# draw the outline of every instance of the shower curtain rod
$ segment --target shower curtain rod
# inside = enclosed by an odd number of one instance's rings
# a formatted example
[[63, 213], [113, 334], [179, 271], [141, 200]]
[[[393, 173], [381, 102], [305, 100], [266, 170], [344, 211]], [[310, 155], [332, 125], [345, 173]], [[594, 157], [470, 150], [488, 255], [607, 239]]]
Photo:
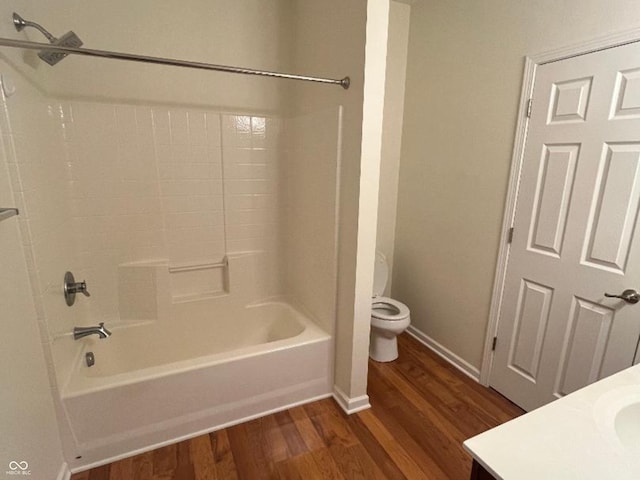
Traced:
[[139, 62], [216, 71], [241, 74], [254, 75], [297, 80], [328, 84], [339, 85], [346, 89], [350, 87], [350, 80], [348, 76], [341, 79], [333, 79], [252, 69], [198, 62], [124, 53], [102, 50], [83, 48], [70, 47], [27, 41], [4, 38], [0, 38], [0, 46], [46, 51], [52, 51], [70, 54]]

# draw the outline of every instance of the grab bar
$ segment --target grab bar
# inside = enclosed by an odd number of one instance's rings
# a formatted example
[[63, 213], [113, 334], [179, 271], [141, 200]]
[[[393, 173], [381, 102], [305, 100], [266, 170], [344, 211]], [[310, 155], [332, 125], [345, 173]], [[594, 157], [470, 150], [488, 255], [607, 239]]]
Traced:
[[217, 268], [225, 268], [228, 266], [228, 262], [226, 258], [222, 262], [216, 263], [197, 264], [169, 267], [168, 269], [170, 273], [174, 273], [187, 272], [201, 270]]
[[2, 221], [12, 217], [15, 216], [19, 215], [19, 210], [16, 208], [0, 208], [0, 221]]

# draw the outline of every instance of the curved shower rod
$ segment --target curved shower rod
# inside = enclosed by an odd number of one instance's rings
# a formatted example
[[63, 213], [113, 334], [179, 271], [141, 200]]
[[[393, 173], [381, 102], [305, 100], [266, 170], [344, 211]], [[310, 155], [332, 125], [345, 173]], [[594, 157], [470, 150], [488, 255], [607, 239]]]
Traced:
[[147, 63], [217, 71], [232, 73], [263, 76], [313, 82], [327, 84], [339, 85], [346, 89], [350, 87], [350, 80], [348, 76], [341, 79], [333, 79], [252, 69], [227, 66], [207, 63], [157, 57], [85, 48], [80, 48], [57, 45], [4, 38], [0, 38], [0, 46], [36, 50], [114, 59]]

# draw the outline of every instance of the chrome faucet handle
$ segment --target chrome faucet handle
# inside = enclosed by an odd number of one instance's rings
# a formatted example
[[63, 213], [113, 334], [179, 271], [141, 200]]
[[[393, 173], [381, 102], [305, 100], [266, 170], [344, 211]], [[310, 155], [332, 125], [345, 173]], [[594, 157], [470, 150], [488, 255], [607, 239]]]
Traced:
[[71, 306], [75, 303], [75, 299], [76, 293], [81, 293], [87, 297], [91, 296], [87, 289], [86, 281], [79, 282], [75, 282], [75, 279], [72, 273], [68, 271], [65, 273], [64, 280], [63, 288], [65, 300], [67, 305]]
[[75, 292], [84, 294], [86, 297], [90, 297], [92, 295], [88, 292], [87, 288], [86, 281], [83, 280], [82, 282], [77, 282], [75, 285]]

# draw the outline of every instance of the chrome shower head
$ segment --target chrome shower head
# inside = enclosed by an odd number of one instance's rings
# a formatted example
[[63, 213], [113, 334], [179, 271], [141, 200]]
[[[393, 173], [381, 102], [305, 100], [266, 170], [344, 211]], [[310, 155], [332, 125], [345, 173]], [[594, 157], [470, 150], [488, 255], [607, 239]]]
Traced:
[[[78, 48], [82, 46], [83, 42], [81, 40], [73, 31], [69, 31], [59, 38], [58, 38], [51, 42], [53, 45]], [[45, 62], [52, 66], [56, 64], [68, 55], [68, 53], [52, 51], [42, 51], [37, 54]]]
[[[81, 40], [73, 31], [69, 31], [59, 38], [55, 37], [40, 25], [34, 22], [25, 20], [18, 14], [14, 12], [13, 15], [13, 22], [15, 27], [18, 32], [22, 31], [26, 27], [33, 27], [42, 33], [52, 45], [67, 47], [73, 47], [78, 48], [84, 43]], [[37, 54], [45, 62], [53, 66], [67, 56], [68, 53], [52, 51], [42, 51]]]

